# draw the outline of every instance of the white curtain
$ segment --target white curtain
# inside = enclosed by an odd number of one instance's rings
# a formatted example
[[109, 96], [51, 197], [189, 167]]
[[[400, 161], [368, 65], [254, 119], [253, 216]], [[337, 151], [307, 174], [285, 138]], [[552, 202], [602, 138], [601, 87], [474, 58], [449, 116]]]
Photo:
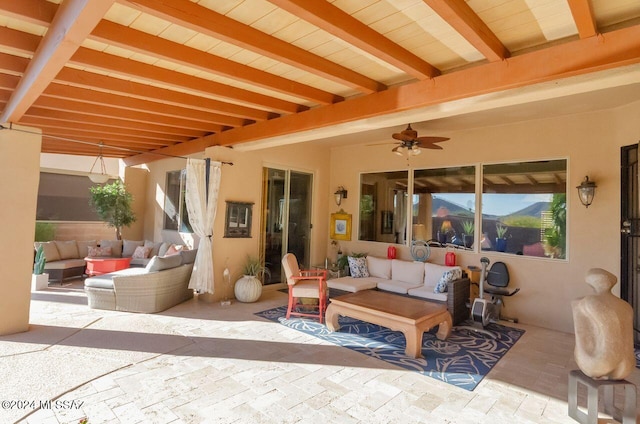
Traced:
[[186, 172], [186, 194], [185, 199], [190, 223], [194, 232], [199, 236], [200, 240], [193, 270], [188, 287], [202, 293], [214, 293], [214, 281], [212, 247], [213, 226], [216, 214], [221, 174], [221, 163], [212, 161], [209, 166], [209, 178], [208, 191], [206, 182], [207, 166], [207, 161], [200, 159], [194, 159], [188, 158]]

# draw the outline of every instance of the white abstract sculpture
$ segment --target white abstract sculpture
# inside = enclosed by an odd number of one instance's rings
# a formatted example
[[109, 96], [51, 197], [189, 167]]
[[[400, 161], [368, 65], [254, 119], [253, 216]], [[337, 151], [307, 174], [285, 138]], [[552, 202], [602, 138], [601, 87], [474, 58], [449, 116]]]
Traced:
[[613, 380], [621, 380], [626, 378], [635, 367], [635, 361], [633, 335], [633, 309], [628, 303], [615, 296], [611, 292], [612, 287], [616, 284], [617, 278], [612, 274], [600, 268], [593, 268], [588, 271], [585, 280], [597, 293], [572, 302], [576, 343], [574, 355], [577, 365], [584, 374], [594, 379]]

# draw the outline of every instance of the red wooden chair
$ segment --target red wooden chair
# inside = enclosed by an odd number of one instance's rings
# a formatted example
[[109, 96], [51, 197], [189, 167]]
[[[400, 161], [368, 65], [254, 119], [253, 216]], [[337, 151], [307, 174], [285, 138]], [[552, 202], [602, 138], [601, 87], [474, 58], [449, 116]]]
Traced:
[[[295, 254], [288, 253], [282, 258], [282, 263], [285, 273], [289, 290], [289, 297], [286, 318], [289, 319], [291, 315], [311, 317], [318, 318], [320, 323], [322, 323], [327, 304], [328, 294], [328, 288], [326, 282], [326, 270], [300, 270]], [[315, 305], [310, 305], [299, 303], [301, 298], [318, 298], [317, 313], [305, 312], [299, 312], [297, 307], [311, 308], [316, 309]]]

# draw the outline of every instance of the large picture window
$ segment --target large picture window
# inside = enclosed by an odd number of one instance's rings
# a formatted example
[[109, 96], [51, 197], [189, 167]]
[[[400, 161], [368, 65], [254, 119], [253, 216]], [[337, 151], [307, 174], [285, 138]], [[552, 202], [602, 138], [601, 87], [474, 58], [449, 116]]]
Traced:
[[165, 188], [164, 221], [164, 229], [190, 233], [193, 232], [189, 222], [186, 206], [185, 194], [186, 186], [186, 169], [167, 172]]
[[545, 161], [493, 164], [483, 165], [482, 220], [482, 235], [481, 246], [482, 250], [490, 250], [530, 256], [566, 258], [566, 190], [567, 160], [549, 160]]
[[475, 166], [457, 167], [434, 169], [415, 170], [413, 179], [412, 214], [413, 236], [414, 240], [436, 241], [442, 245], [451, 244], [472, 249], [474, 241], [475, 215]]
[[[433, 247], [452, 247], [477, 251], [494, 251], [520, 255], [563, 259], [567, 256], [566, 233], [567, 212], [566, 200], [567, 160], [549, 160], [429, 169], [418, 169], [411, 172], [401, 171], [360, 174], [359, 240], [403, 244], [408, 245], [407, 235], [411, 232], [411, 240], [425, 240]], [[480, 198], [481, 206], [475, 203]]]

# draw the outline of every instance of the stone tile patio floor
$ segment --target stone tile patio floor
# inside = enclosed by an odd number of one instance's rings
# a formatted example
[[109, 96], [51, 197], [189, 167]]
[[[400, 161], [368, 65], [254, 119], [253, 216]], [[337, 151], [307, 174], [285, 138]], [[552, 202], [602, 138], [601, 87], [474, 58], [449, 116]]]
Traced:
[[[573, 358], [574, 336], [527, 325], [517, 325], [527, 332], [472, 393], [346, 349], [323, 342], [313, 337], [256, 317], [252, 313], [286, 304], [286, 294], [266, 290], [259, 302], [252, 304], [234, 303], [227, 307], [195, 298], [162, 313], [153, 315], [93, 310], [87, 308], [81, 280], [75, 280], [72, 284], [32, 293], [31, 331], [0, 338], [0, 401], [0, 423], [76, 423], [85, 416], [91, 424], [102, 423], [310, 423], [314, 422], [367, 423], [575, 423], [567, 414], [567, 379], [569, 371], [576, 368]], [[640, 382], [640, 369], [627, 378], [638, 386]], [[601, 415], [600, 423], [613, 421]]]

